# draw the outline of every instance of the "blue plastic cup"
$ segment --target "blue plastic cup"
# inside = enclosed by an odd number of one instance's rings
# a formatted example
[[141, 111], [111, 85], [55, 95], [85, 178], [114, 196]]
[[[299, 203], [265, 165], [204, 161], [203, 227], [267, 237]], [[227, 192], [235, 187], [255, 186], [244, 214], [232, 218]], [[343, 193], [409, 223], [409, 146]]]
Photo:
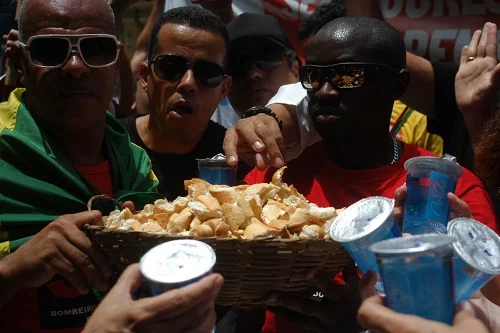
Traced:
[[446, 234], [446, 227], [449, 219], [450, 209], [447, 193], [455, 191], [456, 185], [463, 172], [460, 166], [456, 163], [449, 160], [435, 157], [416, 157], [405, 162], [405, 167], [408, 173], [406, 183], [408, 190], [404, 205], [403, 232], [412, 234], [437, 233]]
[[453, 249], [452, 245], [454, 238], [446, 235], [434, 234], [425, 234], [382, 241], [371, 246], [370, 250], [375, 254], [384, 286], [386, 297], [386, 303], [388, 307], [400, 313], [417, 315], [427, 319], [449, 324], [453, 322], [454, 312], [453, 256]]
[[226, 157], [222, 154], [218, 154], [212, 158], [198, 159], [199, 178], [203, 179], [211, 184], [223, 185], [227, 185], [232, 186], [236, 184], [237, 178], [237, 166], [230, 166], [227, 162]]
[[454, 260], [455, 286], [455, 302], [458, 303], [470, 299], [471, 296], [478, 291], [490, 280], [500, 273], [500, 238], [495, 232], [485, 225], [475, 220], [467, 218], [458, 218], [451, 221], [448, 225], [448, 235], [454, 237], [458, 240], [453, 244], [455, 256]]
[[[402, 236], [401, 231], [396, 223], [392, 214], [393, 205], [393, 201], [384, 197], [371, 197], [359, 201], [350, 206], [335, 219], [330, 229], [330, 234], [332, 239], [342, 244], [356, 263], [361, 272], [365, 274], [368, 270], [372, 270], [378, 273], [378, 268], [376, 259], [373, 253], [369, 251], [369, 247], [373, 244], [383, 240]], [[377, 292], [383, 294], [383, 286], [380, 280], [376, 285]]]

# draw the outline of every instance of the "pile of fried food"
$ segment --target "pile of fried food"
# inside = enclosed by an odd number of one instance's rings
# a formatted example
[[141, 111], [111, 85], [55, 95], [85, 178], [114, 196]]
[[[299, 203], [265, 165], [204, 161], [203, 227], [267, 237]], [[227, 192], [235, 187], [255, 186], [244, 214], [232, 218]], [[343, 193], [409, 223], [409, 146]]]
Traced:
[[286, 166], [275, 172], [270, 183], [265, 183], [250, 185], [241, 185], [232, 187], [224, 185], [212, 185], [203, 180], [195, 178], [184, 182], [185, 188], [188, 192], [187, 197], [178, 197], [174, 201], [158, 200], [151, 204], [145, 206], [143, 210], [135, 214], [128, 209], [113, 211], [105, 220], [106, 227], [110, 229], [130, 230], [153, 233], [166, 233], [203, 238], [208, 237], [252, 239], [267, 238], [283, 238], [308, 240], [329, 239], [329, 229], [334, 219], [341, 211], [332, 207], [322, 208], [307, 201], [293, 186], [289, 186], [281, 180]]

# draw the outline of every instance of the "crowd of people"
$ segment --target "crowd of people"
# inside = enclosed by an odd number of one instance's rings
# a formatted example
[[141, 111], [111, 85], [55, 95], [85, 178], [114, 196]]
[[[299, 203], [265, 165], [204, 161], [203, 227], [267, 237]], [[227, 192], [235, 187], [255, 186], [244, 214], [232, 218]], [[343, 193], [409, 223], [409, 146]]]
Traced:
[[[434, 63], [408, 52], [398, 32], [385, 22], [374, 0], [333, 0], [317, 8], [297, 33], [305, 48], [304, 62], [275, 17], [252, 13], [235, 14], [231, 9], [231, 1], [192, 0], [196, 5], [165, 10], [165, 1], [157, 0], [132, 56], [127, 58], [116, 28], [122, 12], [133, 1], [79, 0], [23, 0], [18, 12], [18, 27], [5, 36], [8, 70], [17, 79], [2, 85], [0, 109], [0, 324], [3, 332], [213, 332], [271, 332], [440, 332], [499, 332], [500, 279], [492, 279], [474, 298], [460, 305], [452, 326], [390, 311], [374, 290], [376, 278], [371, 271], [360, 279], [355, 265], [351, 262], [336, 279], [318, 271], [306, 275], [324, 296], [320, 301], [292, 294], [274, 293], [267, 308], [249, 311], [213, 305], [224, 279], [215, 273], [191, 285], [152, 297], [134, 299], [134, 292], [143, 281], [137, 264], [130, 266], [117, 280], [103, 252], [82, 232], [85, 225], [103, 225], [102, 217], [115, 208], [109, 201], [97, 201], [89, 212], [86, 202], [98, 193], [108, 195], [134, 211], [160, 198], [174, 199], [185, 194], [184, 181], [198, 176], [197, 160], [225, 153], [229, 165], [238, 165], [238, 179], [250, 184], [270, 181], [276, 168], [288, 165], [284, 179], [317, 206], [345, 207], [371, 195], [395, 198], [394, 216], [401, 219], [405, 196], [406, 160], [418, 156], [455, 155], [464, 170], [454, 193], [448, 195], [453, 216], [472, 217], [499, 233], [500, 175], [500, 115], [496, 101], [500, 94], [497, 25], [486, 21], [463, 50], [460, 65]], [[96, 290], [108, 292], [104, 300]]]

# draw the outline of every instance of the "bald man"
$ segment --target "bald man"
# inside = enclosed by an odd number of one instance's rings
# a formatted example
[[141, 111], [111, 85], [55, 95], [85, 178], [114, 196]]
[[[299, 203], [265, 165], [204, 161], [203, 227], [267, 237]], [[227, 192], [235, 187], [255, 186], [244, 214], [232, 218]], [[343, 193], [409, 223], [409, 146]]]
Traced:
[[115, 207], [106, 202], [98, 202], [93, 207], [101, 210], [87, 212], [86, 204], [92, 196], [105, 194], [122, 202], [130, 199], [138, 208], [159, 198], [156, 192], [157, 181], [151, 170], [151, 162], [144, 151], [132, 145], [125, 130], [107, 110], [117, 78], [119, 53], [123, 51], [123, 46], [117, 41], [113, 13], [106, 0], [24, 0], [19, 14], [20, 52], [16, 52], [22, 82], [25, 88], [13, 91], [8, 101], [0, 105], [0, 256], [0, 319], [3, 332], [80, 332], [99, 301], [89, 284], [100, 290], [107, 290], [112, 271], [103, 253], [93, 246], [82, 230], [85, 224], [102, 224], [101, 212], [106, 214]]
[[[405, 46], [397, 31], [385, 22], [365, 17], [344, 17], [333, 20], [322, 28], [313, 38], [306, 52], [306, 65], [301, 68], [300, 79], [310, 98], [308, 111], [316, 130], [324, 141], [311, 145], [296, 159], [289, 162], [283, 181], [293, 185], [311, 202], [323, 207], [346, 207], [366, 197], [375, 196], [393, 197], [395, 189], [406, 182], [405, 161], [416, 156], [433, 156], [433, 154], [419, 147], [403, 143], [390, 137], [387, 132], [394, 101], [401, 96], [408, 84], [409, 76], [405, 69], [406, 63]], [[318, 275], [310, 277], [327, 299], [319, 303], [311, 300], [285, 295], [276, 295], [277, 314], [268, 311], [263, 332], [298, 332], [286, 319], [297, 326], [315, 332], [360, 332], [356, 319], [356, 312], [361, 300], [355, 284], [338, 289], [331, 281], [332, 277]], [[464, 173], [457, 185], [455, 194], [470, 205], [474, 218], [497, 230], [491, 202], [482, 183], [469, 171], [464, 169]], [[270, 181], [274, 171], [270, 169], [262, 172], [255, 169], [244, 179], [250, 184]]]

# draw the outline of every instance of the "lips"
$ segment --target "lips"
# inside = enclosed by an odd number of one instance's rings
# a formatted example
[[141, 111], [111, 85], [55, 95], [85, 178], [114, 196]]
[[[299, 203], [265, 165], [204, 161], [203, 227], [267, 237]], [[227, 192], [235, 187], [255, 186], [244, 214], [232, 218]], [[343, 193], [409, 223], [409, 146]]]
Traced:
[[311, 110], [314, 119], [319, 122], [328, 122], [335, 121], [342, 118], [347, 115], [347, 113], [342, 107], [320, 106], [313, 106]]
[[194, 106], [190, 103], [184, 100], [180, 100], [172, 104], [168, 109], [169, 114], [176, 118], [182, 118], [188, 116], [190, 116], [194, 114]]

